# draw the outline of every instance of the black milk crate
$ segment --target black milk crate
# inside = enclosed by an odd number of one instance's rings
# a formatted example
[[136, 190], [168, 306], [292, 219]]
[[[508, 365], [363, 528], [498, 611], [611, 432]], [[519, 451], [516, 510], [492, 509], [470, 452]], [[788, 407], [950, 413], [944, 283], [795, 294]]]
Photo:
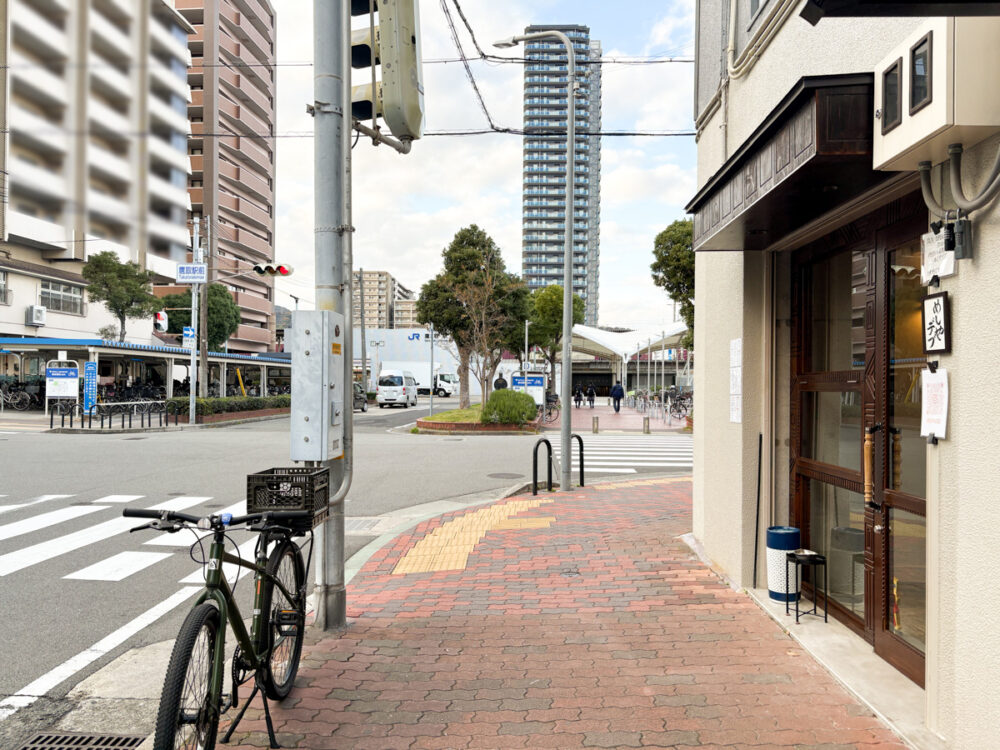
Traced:
[[273, 511], [309, 510], [313, 512], [313, 523], [295, 524], [303, 529], [307, 529], [326, 519], [329, 494], [329, 470], [325, 468], [301, 467], [275, 468], [247, 475], [247, 513], [254, 513]]

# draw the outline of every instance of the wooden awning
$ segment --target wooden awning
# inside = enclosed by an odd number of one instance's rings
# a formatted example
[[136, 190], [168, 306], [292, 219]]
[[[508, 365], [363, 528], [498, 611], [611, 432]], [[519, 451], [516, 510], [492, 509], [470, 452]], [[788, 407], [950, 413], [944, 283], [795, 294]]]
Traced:
[[694, 216], [694, 250], [763, 250], [790, 232], [892, 176], [872, 169], [873, 78], [871, 74], [847, 75], [802, 78], [749, 139], [704, 186], [686, 207]]

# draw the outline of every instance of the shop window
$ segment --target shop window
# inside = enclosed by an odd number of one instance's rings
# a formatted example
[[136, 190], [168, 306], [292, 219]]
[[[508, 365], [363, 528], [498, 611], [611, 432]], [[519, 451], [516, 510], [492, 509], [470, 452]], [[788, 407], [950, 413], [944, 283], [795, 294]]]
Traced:
[[861, 392], [855, 391], [819, 391], [803, 393], [803, 436], [802, 451], [804, 456], [819, 461], [857, 471], [861, 471], [862, 428]]
[[900, 58], [882, 73], [882, 96], [881, 131], [883, 135], [889, 132], [900, 124], [902, 108], [902, 61]]
[[926, 520], [923, 516], [898, 508], [892, 508], [890, 512], [889, 527], [890, 540], [889, 587], [887, 620], [892, 633], [921, 652], [925, 651], [926, 616]]
[[41, 285], [40, 303], [50, 311], [80, 315], [84, 315], [83, 294], [83, 288], [53, 281], [42, 280]]
[[865, 350], [864, 326], [866, 259], [861, 252], [843, 252], [812, 265], [809, 289], [809, 357], [806, 370], [814, 372], [860, 370], [864, 368]]
[[928, 105], [932, 100], [932, 30], [910, 49], [910, 88], [909, 111], [911, 115]]

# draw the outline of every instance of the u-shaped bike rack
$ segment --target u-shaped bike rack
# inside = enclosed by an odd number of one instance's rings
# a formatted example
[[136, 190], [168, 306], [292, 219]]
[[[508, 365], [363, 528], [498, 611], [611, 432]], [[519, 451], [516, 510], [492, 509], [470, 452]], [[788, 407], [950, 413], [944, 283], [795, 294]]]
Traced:
[[[537, 464], [538, 450], [543, 443], [546, 447], [547, 453], [547, 490], [551, 492], [553, 485], [552, 481], [553, 463], [553, 451], [550, 441], [546, 438], [541, 438], [536, 442], [533, 453], [532, 494], [537, 496], [538, 492], [538, 469]], [[580, 475], [579, 486], [585, 486], [584, 475], [584, 447], [582, 437], [578, 434], [571, 434], [571, 442], [574, 437], [578, 442], [579, 448], [579, 469]]]
[[539, 447], [544, 444], [547, 450], [547, 490], [552, 492], [552, 474], [553, 470], [552, 466], [553, 462], [552, 457], [553, 455], [551, 443], [547, 438], [540, 438], [536, 443], [533, 452], [533, 466], [532, 495], [538, 495], [538, 469], [537, 465], [538, 451]]

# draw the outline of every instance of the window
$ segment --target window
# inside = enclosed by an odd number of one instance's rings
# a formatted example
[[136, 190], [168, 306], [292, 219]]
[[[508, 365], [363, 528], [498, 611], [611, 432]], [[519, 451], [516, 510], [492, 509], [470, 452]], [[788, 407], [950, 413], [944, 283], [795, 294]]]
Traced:
[[10, 293], [8, 288], [7, 275], [7, 271], [0, 271], [0, 304], [7, 305], [11, 304], [10, 297]]
[[910, 92], [909, 111], [911, 115], [928, 105], [932, 99], [932, 31], [931, 31], [910, 49], [910, 77], [911, 85]]
[[41, 293], [40, 297], [41, 305], [51, 311], [83, 315], [83, 288], [53, 281], [42, 280], [41, 285]]
[[902, 100], [901, 93], [901, 79], [902, 61], [900, 58], [882, 73], [882, 98], [881, 131], [884, 135], [899, 125], [901, 121]]

